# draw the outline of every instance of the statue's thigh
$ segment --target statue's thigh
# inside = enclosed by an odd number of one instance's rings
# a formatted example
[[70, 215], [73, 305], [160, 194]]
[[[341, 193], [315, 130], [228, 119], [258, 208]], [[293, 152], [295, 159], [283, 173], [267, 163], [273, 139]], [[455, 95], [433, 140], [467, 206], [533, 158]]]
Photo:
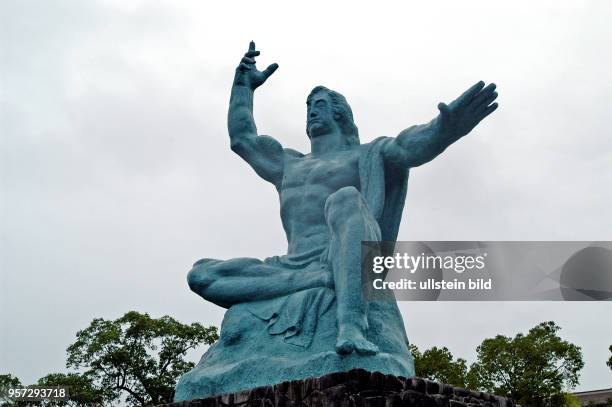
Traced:
[[229, 277], [238, 275], [242, 273], [250, 273], [263, 266], [263, 262], [261, 260], [253, 258], [238, 258], [226, 260], [221, 260], [205, 258], [196, 262], [193, 266], [192, 270], [199, 274], [204, 274], [211, 277], [215, 276], [220, 277]]
[[361, 228], [363, 232], [359, 236], [360, 240], [375, 241], [380, 241], [381, 237], [380, 228], [369, 208], [362, 194], [355, 187], [344, 187], [335, 192], [328, 197], [325, 207], [325, 213], [326, 221], [333, 235], [340, 233], [348, 227], [357, 226]]

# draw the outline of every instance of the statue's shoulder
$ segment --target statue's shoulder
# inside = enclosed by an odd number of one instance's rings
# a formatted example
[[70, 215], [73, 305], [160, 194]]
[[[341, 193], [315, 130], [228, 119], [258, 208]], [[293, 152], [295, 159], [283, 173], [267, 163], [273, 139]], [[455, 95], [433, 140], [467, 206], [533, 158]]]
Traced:
[[394, 139], [394, 137], [384, 136], [380, 136], [366, 144], [370, 145], [370, 146], [388, 142]]
[[388, 142], [393, 139], [393, 137], [383, 136], [381, 136], [369, 142], [360, 144], [359, 146], [360, 150], [368, 150], [376, 146], [384, 144]]
[[284, 148], [284, 151], [289, 157], [294, 158], [300, 158], [304, 157], [304, 154], [296, 150], [289, 148]]
[[262, 147], [267, 150], [276, 151], [282, 150], [282, 145], [274, 138], [268, 135], [263, 134], [259, 134], [261, 135], [258, 135], [257, 139]]

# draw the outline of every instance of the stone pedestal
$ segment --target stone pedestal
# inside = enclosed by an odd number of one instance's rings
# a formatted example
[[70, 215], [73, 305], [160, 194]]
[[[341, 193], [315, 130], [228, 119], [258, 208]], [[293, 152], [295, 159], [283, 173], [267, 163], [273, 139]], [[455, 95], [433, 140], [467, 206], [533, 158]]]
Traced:
[[406, 378], [366, 371], [361, 369], [356, 369], [346, 372], [334, 373], [319, 377], [287, 382], [271, 386], [259, 387], [254, 389], [212, 397], [166, 404], [160, 407], [289, 407], [293, 406], [314, 407], [327, 407], [331, 406], [354, 407], [434, 407], [438, 406], [459, 407], [474, 407], [478, 406], [495, 407], [516, 407], [515, 403], [511, 400], [486, 393], [471, 391], [432, 381], [418, 378]]

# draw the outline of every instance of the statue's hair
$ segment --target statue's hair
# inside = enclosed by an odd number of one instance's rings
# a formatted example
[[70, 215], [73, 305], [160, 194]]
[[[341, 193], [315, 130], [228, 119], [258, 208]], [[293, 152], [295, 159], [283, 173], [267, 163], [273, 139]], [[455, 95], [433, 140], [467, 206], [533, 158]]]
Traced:
[[[346, 99], [342, 94], [322, 86], [316, 86], [310, 93], [307, 99], [307, 104], [315, 94], [321, 92], [326, 92], [331, 101], [331, 106], [334, 119], [338, 124], [342, 133], [345, 137], [348, 145], [359, 145], [360, 143], [358, 129], [354, 122], [351, 108]], [[307, 126], [306, 131], [310, 139], [310, 137]]]

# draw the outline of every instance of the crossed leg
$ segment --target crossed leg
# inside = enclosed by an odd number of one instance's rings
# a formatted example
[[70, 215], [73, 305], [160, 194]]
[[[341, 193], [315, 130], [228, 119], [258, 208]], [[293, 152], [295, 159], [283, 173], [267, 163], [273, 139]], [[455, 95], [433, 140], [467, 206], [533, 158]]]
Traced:
[[205, 299], [227, 309], [235, 304], [279, 297], [285, 295], [310, 288], [330, 286], [329, 272], [325, 270], [316, 270], [306, 273], [300, 273], [274, 266], [253, 258], [239, 258], [227, 260], [218, 260], [205, 258], [195, 263], [187, 278], [190, 289]]
[[362, 297], [361, 266], [361, 241], [380, 241], [380, 229], [360, 192], [355, 187], [344, 187], [335, 192], [327, 199], [325, 207], [325, 216], [330, 231], [331, 239], [328, 257], [332, 266], [337, 306], [338, 336], [336, 344], [336, 351], [341, 354], [347, 354], [355, 351], [362, 354], [374, 354], [378, 352], [378, 347], [366, 339], [365, 334], [368, 328], [367, 315], [367, 303]]

